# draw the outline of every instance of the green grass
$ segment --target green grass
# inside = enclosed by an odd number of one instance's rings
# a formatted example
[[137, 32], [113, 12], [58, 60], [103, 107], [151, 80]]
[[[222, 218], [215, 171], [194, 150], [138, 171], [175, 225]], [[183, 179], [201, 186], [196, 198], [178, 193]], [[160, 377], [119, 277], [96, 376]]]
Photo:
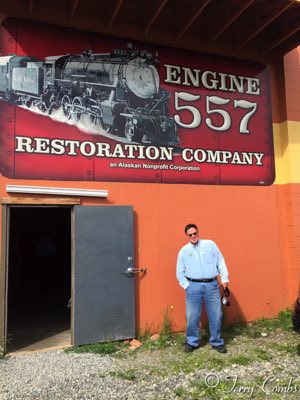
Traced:
[[291, 310], [286, 310], [278, 312], [278, 318], [273, 318], [269, 319], [265, 318], [260, 318], [253, 322], [248, 324], [242, 321], [236, 323], [231, 325], [227, 325], [223, 326], [223, 335], [224, 339], [230, 341], [237, 336], [245, 336], [251, 338], [256, 338], [261, 337], [261, 333], [264, 332], [268, 334], [273, 332], [279, 329], [285, 331], [292, 331], [292, 319], [291, 321], [292, 314]]
[[182, 387], [177, 387], [176, 389], [175, 387], [174, 393], [177, 397], [181, 398], [185, 398], [186, 396], [186, 390]]
[[[237, 365], [248, 365], [252, 363], [257, 360], [255, 355], [251, 354], [247, 355], [237, 355], [233, 356], [227, 355], [227, 356], [216, 354], [209, 354], [210, 349], [204, 351], [200, 349], [192, 353], [176, 353], [173, 358], [168, 358], [161, 363], [167, 368], [163, 368], [165, 375], [183, 373], [187, 374], [201, 369], [206, 369], [216, 371], [222, 371], [224, 368], [229, 367], [234, 364]], [[159, 374], [161, 375], [162, 371], [160, 369]]]
[[[220, 354], [211, 350], [209, 342], [209, 334], [206, 328], [201, 331], [204, 347], [191, 353], [184, 353], [185, 333], [176, 334], [172, 332], [172, 326], [170, 317], [166, 312], [158, 338], [154, 341], [150, 339], [153, 333], [149, 326], [138, 339], [142, 342], [142, 347], [128, 352], [128, 345], [121, 342], [112, 342], [75, 347], [66, 351], [87, 352], [102, 354], [109, 354], [116, 357], [125, 356], [137, 356], [142, 363], [137, 367], [133, 360], [128, 367], [121, 367], [114, 371], [98, 374], [103, 378], [110, 376], [115, 378], [133, 382], [139, 379], [149, 379], [149, 376], [156, 376], [160, 379], [191, 373], [189, 386], [174, 385], [174, 399], [182, 400], [217, 399], [228, 400], [252, 398], [259, 399], [275, 399], [288, 398], [293, 400], [299, 397], [293, 393], [286, 395], [279, 393], [266, 394], [261, 389], [265, 376], [250, 376], [239, 379], [239, 367], [274, 360], [283, 356], [298, 361], [296, 357], [300, 355], [300, 346], [297, 335], [293, 332], [291, 324], [291, 312], [287, 310], [279, 313], [277, 319], [268, 319], [262, 318], [249, 324], [241, 322], [230, 326], [223, 326], [223, 335], [230, 351], [226, 354]], [[272, 385], [288, 387], [288, 373], [279, 365], [274, 365], [270, 374], [283, 377]], [[204, 373], [213, 374], [219, 381], [215, 387], [208, 385], [205, 379]], [[154, 358], [148, 358], [147, 351], [158, 351]], [[233, 388], [233, 376], [236, 372], [238, 384]], [[268, 333], [265, 338], [261, 333]], [[283, 340], [277, 342], [278, 337]]]
[[128, 344], [123, 343], [125, 342], [115, 341], [110, 341], [112, 342], [96, 343], [85, 345], [75, 346], [66, 348], [64, 351], [68, 353], [70, 352], [81, 353], [93, 353], [103, 355], [112, 355], [112, 354], [116, 355], [118, 353], [122, 353], [127, 347], [128, 349]]
[[239, 322], [234, 324], [228, 325], [224, 325], [222, 329], [222, 334], [223, 338], [227, 341], [231, 341], [232, 340], [236, 337], [238, 336], [245, 335], [249, 329], [249, 327], [246, 323], [242, 322]]
[[[66, 352], [86, 353], [107, 354], [118, 356], [129, 354], [133, 355], [139, 352], [147, 350], [153, 351], [166, 349], [170, 347], [182, 351], [185, 341], [185, 333], [177, 334], [172, 333], [172, 324], [170, 316], [167, 310], [164, 314], [162, 326], [157, 340], [153, 341], [151, 338], [153, 331], [149, 325], [138, 338], [142, 342], [142, 346], [136, 350], [128, 352], [128, 344], [118, 341], [112, 341], [104, 343], [97, 343], [79, 346], [75, 346], [65, 349]], [[267, 319], [261, 318], [249, 324], [244, 323], [243, 321], [230, 325], [223, 325], [222, 334], [227, 345], [236, 338], [243, 337], [252, 339], [255, 338], [262, 338], [261, 333], [265, 332], [268, 336], [273, 334], [279, 330], [293, 332], [291, 319], [292, 313], [290, 310], [279, 311], [278, 318]], [[282, 347], [274, 347], [275, 350], [295, 355], [300, 353], [300, 348], [295, 346], [286, 346], [282, 345]], [[273, 357], [265, 351], [256, 349], [255, 353], [258, 361], [264, 361], [269, 360]], [[238, 360], [232, 362], [237, 364], [244, 365], [248, 363], [246, 354]], [[207, 326], [202, 333], [202, 340], [208, 343], [209, 335]], [[218, 361], [215, 361], [215, 368], [218, 368]], [[185, 371], [188, 368], [183, 366]]]
[[172, 325], [170, 314], [167, 310], [164, 314], [163, 323], [161, 330], [160, 330], [158, 342], [159, 348], [163, 348], [167, 347], [173, 342]]
[[168, 309], [164, 314], [162, 326], [158, 336], [158, 340], [152, 340], [151, 338], [154, 332], [148, 325], [141, 335], [138, 336], [138, 338], [142, 343], [142, 347], [139, 348], [138, 351], [145, 350], [151, 350], [164, 349], [170, 346], [175, 344], [179, 341], [182, 341], [180, 336], [180, 339], [178, 339], [178, 335], [172, 333], [172, 324], [170, 315]]
[[129, 368], [129, 369], [122, 371], [115, 371], [109, 372], [109, 375], [115, 377], [120, 378], [124, 380], [134, 381], [135, 380], [138, 378], [138, 374], [139, 374], [137, 370], [133, 368]]
[[[174, 392], [178, 399], [187, 400], [197, 400], [201, 399], [218, 400], [224, 400], [247, 399], [251, 398], [256, 399], [283, 399], [281, 398], [294, 399], [299, 398], [299, 379], [294, 379], [292, 383], [290, 383], [290, 379], [282, 379], [278, 381], [271, 381], [264, 385], [263, 384], [265, 378], [259, 377], [252, 380], [241, 380], [236, 376], [222, 377], [217, 374], [207, 374], [205, 378], [199, 379], [193, 379], [190, 383], [189, 387], [177, 387]], [[290, 392], [285, 395], [285, 390], [286, 392], [290, 386]], [[210, 376], [212, 380], [208, 380]]]
[[164, 364], [167, 368], [166, 370], [166, 374], [173, 374], [182, 373], [182, 372], [186, 374], [190, 373], [198, 369], [201, 369], [206, 367], [206, 361], [202, 356], [195, 353], [196, 354], [187, 354], [181, 357], [174, 357], [176, 358], [166, 360]]
[[254, 351], [255, 355], [259, 361], [270, 361], [273, 357], [270, 353], [263, 349], [257, 348]]
[[216, 378], [212, 382], [212, 386], [209, 386], [209, 381], [204, 379], [199, 381], [200, 380], [195, 380], [192, 384], [194, 388], [192, 392], [192, 399], [219, 399], [226, 400], [241, 399], [250, 398], [255, 391], [254, 383], [244, 382], [236, 382], [234, 377], [229, 379], [221, 378], [218, 375], [212, 376]]
[[[5, 338], [2, 338], [0, 341], [0, 360], [4, 359], [5, 358], [4, 347], [5, 342]], [[9, 341], [7, 338], [7, 343], [8, 345]]]
[[240, 365], [248, 365], [255, 361], [255, 357], [254, 356], [244, 355], [236, 355], [238, 356], [234, 356], [230, 357], [229, 361], [229, 365], [233, 364]]
[[278, 318], [266, 319], [268, 318], [261, 318], [252, 323], [251, 326], [254, 328], [264, 329], [268, 331], [272, 331], [276, 329], [281, 329], [285, 331], [292, 330], [292, 319], [291, 321], [292, 314], [290, 310], [285, 310], [287, 311], [280, 311], [278, 315]]
[[299, 355], [298, 352], [298, 345], [291, 343], [292, 344], [287, 344], [283, 343], [283, 344], [278, 343], [274, 343], [273, 346], [274, 350], [294, 356]]

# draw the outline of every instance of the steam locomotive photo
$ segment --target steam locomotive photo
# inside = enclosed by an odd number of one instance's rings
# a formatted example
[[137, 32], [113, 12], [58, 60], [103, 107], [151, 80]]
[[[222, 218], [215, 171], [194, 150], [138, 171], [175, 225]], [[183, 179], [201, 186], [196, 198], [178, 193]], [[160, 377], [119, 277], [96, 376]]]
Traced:
[[169, 93], [160, 87], [159, 76], [156, 66], [157, 61], [150, 52], [129, 49], [115, 49], [110, 53], [100, 54], [87, 50], [80, 54], [68, 54], [60, 56], [50, 56], [42, 60], [29, 56], [21, 56], [13, 55], [0, 57], [0, 98], [12, 103], [30, 108], [38, 108], [40, 112], [51, 114], [57, 111], [61, 111], [64, 118], [78, 124], [84, 121], [89, 127], [98, 127], [102, 132], [129, 142], [170, 145], [178, 143], [177, 127], [173, 119], [169, 117]]

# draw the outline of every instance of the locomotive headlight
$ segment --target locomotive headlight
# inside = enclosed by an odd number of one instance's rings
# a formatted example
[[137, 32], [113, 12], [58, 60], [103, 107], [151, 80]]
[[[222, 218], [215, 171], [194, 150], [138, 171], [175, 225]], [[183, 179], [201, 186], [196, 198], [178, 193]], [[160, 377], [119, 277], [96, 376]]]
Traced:
[[123, 74], [123, 78], [128, 89], [137, 96], [144, 99], [149, 98], [158, 92], [159, 88], [159, 75], [154, 65], [148, 61], [142, 58], [136, 58], [131, 60], [128, 64], [123, 66], [124, 69]]

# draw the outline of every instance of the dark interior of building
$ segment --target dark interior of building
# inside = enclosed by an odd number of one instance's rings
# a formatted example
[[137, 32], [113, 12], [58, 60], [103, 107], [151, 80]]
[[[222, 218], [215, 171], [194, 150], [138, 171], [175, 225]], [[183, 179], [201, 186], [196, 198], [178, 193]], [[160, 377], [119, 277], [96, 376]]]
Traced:
[[71, 209], [67, 207], [30, 207], [10, 207], [9, 219], [8, 250], [8, 285], [7, 308], [7, 352], [37, 349], [58, 345], [62, 342], [70, 344], [70, 317], [71, 277]]

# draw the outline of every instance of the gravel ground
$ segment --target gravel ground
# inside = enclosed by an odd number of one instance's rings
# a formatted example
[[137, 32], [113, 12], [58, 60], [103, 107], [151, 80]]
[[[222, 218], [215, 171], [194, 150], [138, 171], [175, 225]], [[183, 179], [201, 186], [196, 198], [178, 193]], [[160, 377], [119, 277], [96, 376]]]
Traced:
[[257, 338], [250, 338], [246, 336], [239, 336], [231, 339], [227, 345], [228, 353], [224, 355], [213, 351], [208, 344], [190, 354], [182, 352], [182, 344], [174, 343], [165, 349], [157, 350], [140, 350], [124, 354], [120, 357], [96, 354], [66, 352], [62, 349], [39, 352], [12, 354], [0, 360], [0, 400], [7, 400], [126, 400], [132, 399], [147, 400], [201, 399], [266, 398], [273, 399], [277, 398], [300, 399], [299, 361], [300, 337], [295, 332], [279, 332], [263, 334]]

